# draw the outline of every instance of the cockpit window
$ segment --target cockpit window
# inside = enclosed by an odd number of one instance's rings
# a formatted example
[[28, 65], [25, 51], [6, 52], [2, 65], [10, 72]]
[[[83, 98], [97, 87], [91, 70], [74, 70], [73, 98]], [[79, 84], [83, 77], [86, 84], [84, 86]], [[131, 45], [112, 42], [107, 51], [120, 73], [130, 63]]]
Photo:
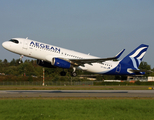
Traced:
[[18, 43], [20, 42], [18, 40], [12, 39], [10, 40], [9, 41], [19, 44]]

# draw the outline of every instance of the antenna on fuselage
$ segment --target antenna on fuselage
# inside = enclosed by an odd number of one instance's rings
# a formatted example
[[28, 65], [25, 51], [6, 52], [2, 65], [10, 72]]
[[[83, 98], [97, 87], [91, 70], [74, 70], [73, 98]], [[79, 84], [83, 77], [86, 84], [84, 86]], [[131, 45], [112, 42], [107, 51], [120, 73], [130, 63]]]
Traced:
[[28, 37], [25, 38], [28, 39]]

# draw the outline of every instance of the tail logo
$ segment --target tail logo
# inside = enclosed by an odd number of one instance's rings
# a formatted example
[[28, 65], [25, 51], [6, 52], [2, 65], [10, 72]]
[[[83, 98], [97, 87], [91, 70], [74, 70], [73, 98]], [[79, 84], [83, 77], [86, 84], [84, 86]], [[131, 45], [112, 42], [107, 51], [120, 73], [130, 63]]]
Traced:
[[139, 48], [138, 51], [137, 49], [135, 53], [130, 56], [129, 56], [132, 61], [134, 68], [138, 69], [139, 64], [140, 66], [141, 61], [145, 54], [147, 49], [147, 47], [141, 47], [143, 48]]

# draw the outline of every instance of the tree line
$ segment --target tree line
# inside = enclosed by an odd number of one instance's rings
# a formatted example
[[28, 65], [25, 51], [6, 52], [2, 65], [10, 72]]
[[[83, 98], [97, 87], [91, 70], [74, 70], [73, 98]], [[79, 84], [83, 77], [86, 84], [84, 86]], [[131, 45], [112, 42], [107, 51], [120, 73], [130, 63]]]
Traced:
[[[12, 59], [12, 61], [10, 62], [7, 61], [7, 59], [2, 60], [4, 61], [0, 60], [0, 73], [5, 73], [5, 75], [23, 76], [38, 76], [38, 77], [42, 76], [43, 72], [43, 67], [42, 67], [38, 65], [37, 66], [37, 61], [35, 60], [26, 60], [23, 62], [22, 60], [20, 64], [19, 62], [19, 59]], [[45, 68], [45, 75], [49, 77], [57, 75], [61, 70], [59, 67], [59, 69], [57, 68]]]
[[[43, 76], [43, 67], [37, 65], [37, 61], [35, 60], [29, 60], [21, 61], [20, 65], [19, 63], [19, 59], [12, 59], [9, 63], [7, 59], [3, 59], [5, 60], [0, 60], [0, 73], [1, 75], [10, 76], [23, 77], [27, 77], [27, 79], [33, 79], [30, 77], [37, 78], [36, 80], [37, 80]], [[60, 68], [45, 68], [45, 77], [54, 80], [59, 80], [64, 79], [62, 80], [67, 80], [67, 78], [71, 77], [70, 72], [73, 70], [69, 69], [65, 69], [65, 70], [67, 73], [65, 77], [61, 77], [59, 73], [64, 69]], [[96, 76], [97, 80], [108, 79], [125, 79], [126, 76], [121, 76], [105, 75], [101, 76], [101, 75]], [[151, 67], [147, 62], [141, 62], [139, 69], [149, 70], [154, 71], [154, 67], [152, 70]], [[78, 70], [76, 71], [78, 75], [87, 75], [91, 74], [91, 73], [83, 71], [78, 71]], [[154, 76], [154, 72], [148, 72], [144, 75], [147, 76]]]
[[[43, 67], [37, 65], [37, 61], [35, 60], [29, 60], [21, 61], [21, 63], [19, 63], [19, 59], [12, 59], [9, 63], [7, 59], [3, 59], [5, 60], [0, 60], [0, 81], [6, 80], [10, 81], [15, 80], [29, 80], [27, 81], [41, 80], [42, 82], [43, 72]], [[70, 69], [65, 69], [66, 73], [67, 71], [66, 77], [60, 76], [60, 72], [64, 69], [60, 68], [45, 68], [45, 78], [46, 80], [61, 81], [68, 81], [66, 80], [71, 79], [71, 75], [70, 74], [72, 70]], [[77, 71], [77, 74], [82, 74], [82, 71]]]

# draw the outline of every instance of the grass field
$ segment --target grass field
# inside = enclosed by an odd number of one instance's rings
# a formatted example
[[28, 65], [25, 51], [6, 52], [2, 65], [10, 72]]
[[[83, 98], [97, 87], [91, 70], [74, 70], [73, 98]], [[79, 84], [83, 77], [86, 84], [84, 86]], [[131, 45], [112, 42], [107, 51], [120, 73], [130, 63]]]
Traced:
[[85, 86], [87, 85], [83, 86], [34, 86], [28, 85], [24, 86], [23, 84], [23, 86], [17, 85], [18, 86], [13, 85], [3, 86], [4, 85], [0, 86], [0, 90], [148, 90], [149, 87], [154, 87], [152, 86], [140, 86], [142, 85], [138, 86], [137, 85], [135, 86], [115, 86], [117, 85], [113, 86]]
[[0, 102], [0, 120], [154, 120], [154, 100], [152, 99], [1, 99]]

